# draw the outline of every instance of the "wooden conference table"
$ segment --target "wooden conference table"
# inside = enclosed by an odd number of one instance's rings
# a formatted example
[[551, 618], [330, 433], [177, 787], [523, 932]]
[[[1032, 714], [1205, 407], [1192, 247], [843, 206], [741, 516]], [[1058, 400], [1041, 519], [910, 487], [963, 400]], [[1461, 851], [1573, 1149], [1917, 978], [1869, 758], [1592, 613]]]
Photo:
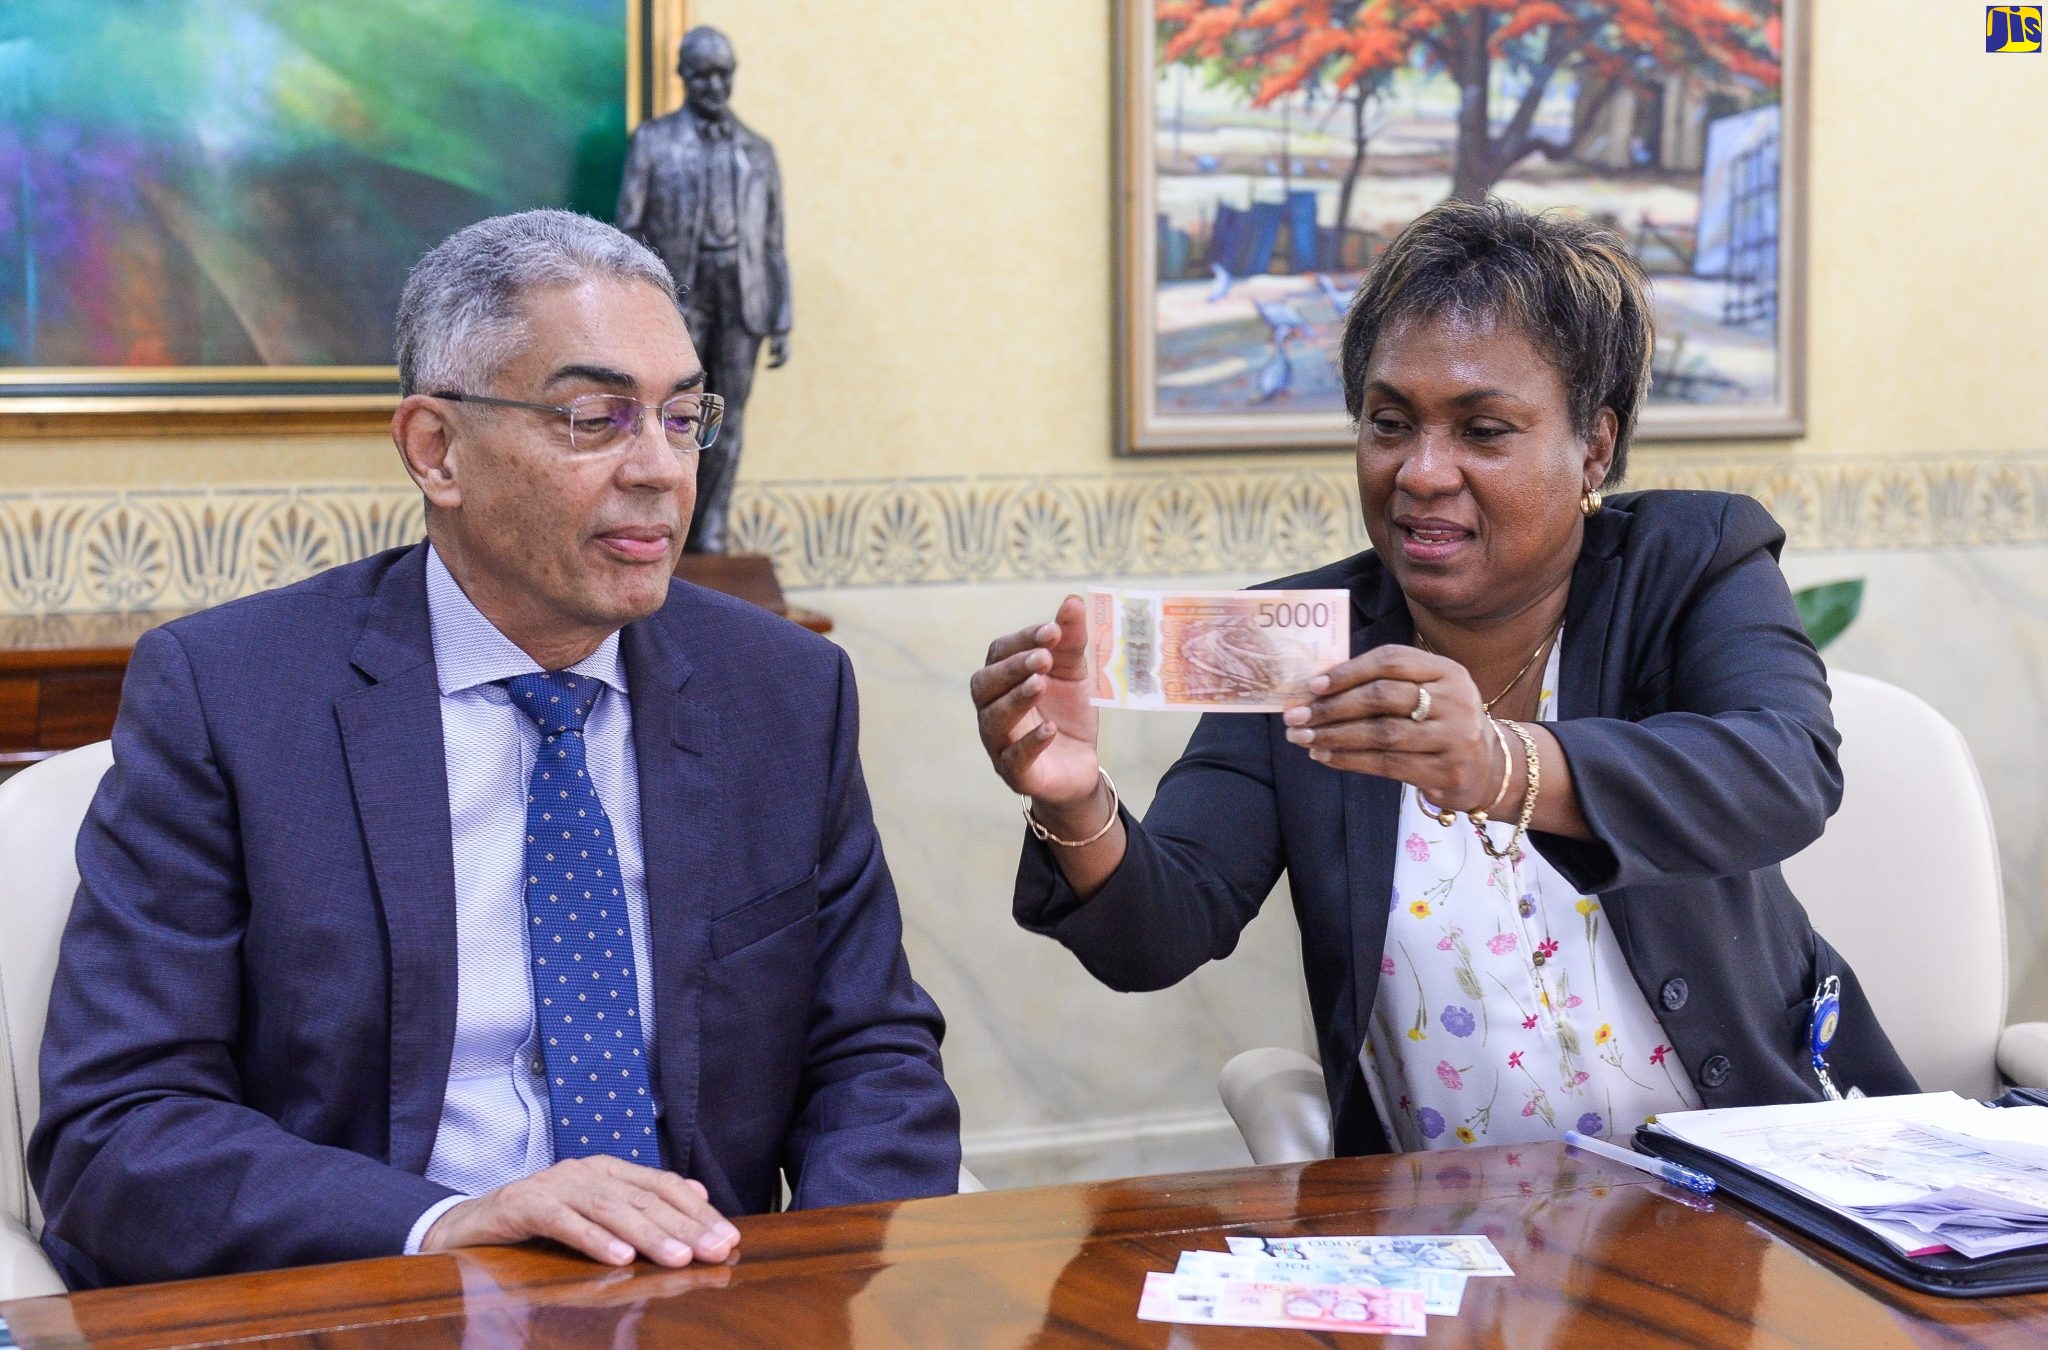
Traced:
[[918, 1347], [1372, 1345], [1360, 1336], [1168, 1326], [1134, 1318], [1145, 1271], [1170, 1269], [1183, 1248], [1223, 1249], [1225, 1234], [1488, 1233], [1518, 1275], [1469, 1281], [1461, 1316], [1430, 1318], [1430, 1344], [1525, 1347], [1691, 1345], [1879, 1348], [1928, 1344], [2010, 1346], [2048, 1344], [2048, 1296], [1960, 1301], [1913, 1295], [1794, 1239], [1730, 1201], [1697, 1201], [1631, 1170], [1548, 1144], [1149, 1178], [740, 1219], [744, 1253], [735, 1265], [711, 1268], [606, 1270], [552, 1251], [524, 1248], [375, 1261], [0, 1304], [0, 1311], [24, 1349], [263, 1343], [267, 1346], [372, 1347], [707, 1345]]

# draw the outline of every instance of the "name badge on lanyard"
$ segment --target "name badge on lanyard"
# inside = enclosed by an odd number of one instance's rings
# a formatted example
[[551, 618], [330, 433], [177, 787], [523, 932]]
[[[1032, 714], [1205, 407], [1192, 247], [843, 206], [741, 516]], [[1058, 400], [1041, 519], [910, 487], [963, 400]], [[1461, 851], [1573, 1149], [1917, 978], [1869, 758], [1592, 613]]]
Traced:
[[[1829, 1100], [1843, 1100], [1845, 1096], [1832, 1081], [1824, 1056], [1835, 1039], [1841, 1020], [1840, 979], [1831, 975], [1823, 980], [1814, 993], [1809, 1024], [1809, 1049], [1812, 1066], [1821, 1087]], [[1853, 1087], [1846, 1096], [1851, 1099], [1863, 1097], [1861, 1090]]]

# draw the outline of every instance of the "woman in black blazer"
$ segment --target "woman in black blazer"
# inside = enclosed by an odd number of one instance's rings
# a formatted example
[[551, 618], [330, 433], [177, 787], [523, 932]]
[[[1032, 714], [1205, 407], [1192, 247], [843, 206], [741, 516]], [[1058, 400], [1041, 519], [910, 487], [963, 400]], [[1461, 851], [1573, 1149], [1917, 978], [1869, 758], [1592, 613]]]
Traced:
[[[1348, 590], [1354, 656], [1311, 684], [1312, 698], [1285, 714], [1205, 716], [1141, 824], [1119, 806], [1095, 754], [1082, 604], [1069, 596], [1052, 622], [998, 639], [973, 681], [981, 734], [999, 775], [1031, 801], [1014, 905], [1019, 923], [1066, 944], [1100, 980], [1121, 990], [1160, 988], [1227, 954], [1282, 872], [1288, 873], [1340, 1154], [1546, 1136], [1576, 1122], [1624, 1135], [1636, 1122], [1574, 1102], [1571, 1074], [1464, 1116], [1478, 1134], [1417, 1103], [1492, 1071], [1496, 1094], [1534, 1055], [1641, 1087], [1632, 1101], [1672, 1109], [1818, 1100], [1825, 1092], [1807, 1046], [1815, 991], [1838, 982], [1841, 1029], [1827, 1058], [1834, 1082], [1886, 1094], [1915, 1089], [1850, 972], [1813, 930], [1777, 865], [1819, 835], [1842, 790], [1823, 664], [1802, 630], [1776, 559], [1783, 533], [1753, 499], [1706, 492], [1637, 492], [1602, 502], [1601, 488], [1621, 478], [1655, 343], [1645, 278], [1614, 235], [1498, 202], [1448, 202], [1413, 222], [1372, 270], [1345, 326], [1341, 362], [1372, 549], [1272, 586]], [[1499, 894], [1497, 915], [1477, 891], [1430, 945], [1417, 917], [1394, 909], [1397, 865], [1422, 854], [1421, 818], [1471, 853]], [[1579, 934], [1633, 978], [1613, 1022], [1574, 1026], [1544, 932]], [[1381, 978], [1417, 952], [1419, 962], [1466, 962], [1456, 1006], [1402, 1006], [1407, 1036], [1387, 1029], [1408, 982]], [[1653, 1057], [1669, 1089], [1640, 1066], [1624, 1066], [1593, 1044], [1627, 1024], [1662, 1038]], [[1489, 940], [1510, 966], [1477, 979], [1470, 944]]]

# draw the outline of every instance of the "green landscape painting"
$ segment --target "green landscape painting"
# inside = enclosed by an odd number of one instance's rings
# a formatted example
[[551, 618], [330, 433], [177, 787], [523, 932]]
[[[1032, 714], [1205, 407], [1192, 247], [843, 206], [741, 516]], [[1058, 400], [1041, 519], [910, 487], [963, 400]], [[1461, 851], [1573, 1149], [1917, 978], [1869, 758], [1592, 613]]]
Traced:
[[0, 5], [0, 379], [18, 387], [31, 370], [152, 370], [202, 368], [358, 368], [390, 365], [394, 307], [408, 267], [432, 244], [462, 225], [497, 212], [564, 205], [609, 218], [626, 141], [627, 8], [618, 0], [5, 0]]

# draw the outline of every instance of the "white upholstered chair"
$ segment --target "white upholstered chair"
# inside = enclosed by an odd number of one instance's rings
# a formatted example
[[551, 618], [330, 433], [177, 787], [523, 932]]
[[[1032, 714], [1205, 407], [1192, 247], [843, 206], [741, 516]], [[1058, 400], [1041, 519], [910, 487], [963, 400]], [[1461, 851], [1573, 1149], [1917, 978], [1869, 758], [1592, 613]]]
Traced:
[[59, 941], [79, 881], [73, 844], [87, 808], [112, 759], [111, 743], [102, 741], [28, 767], [0, 785], [0, 1300], [64, 1292], [62, 1283], [36, 1243], [43, 1217], [27, 1179], [24, 1148], [39, 1111], [38, 1061]]
[[[1923, 1089], [1995, 1096], [2001, 1080], [2048, 1087], [2048, 1022], [2005, 1026], [2007, 979], [2002, 883], [1991, 815], [1972, 757], [1958, 729], [1917, 696], [1871, 677], [1836, 670], [1830, 674], [1845, 783], [1843, 804], [1820, 839], [1783, 865], [1789, 883], [1819, 930], [1853, 967], [1882, 1024]], [[1319, 1065], [1298, 1051], [1269, 1047], [1244, 1052], [1225, 1065], [1218, 1088], [1257, 1163], [1301, 1161], [1330, 1155], [1330, 1114]]]

